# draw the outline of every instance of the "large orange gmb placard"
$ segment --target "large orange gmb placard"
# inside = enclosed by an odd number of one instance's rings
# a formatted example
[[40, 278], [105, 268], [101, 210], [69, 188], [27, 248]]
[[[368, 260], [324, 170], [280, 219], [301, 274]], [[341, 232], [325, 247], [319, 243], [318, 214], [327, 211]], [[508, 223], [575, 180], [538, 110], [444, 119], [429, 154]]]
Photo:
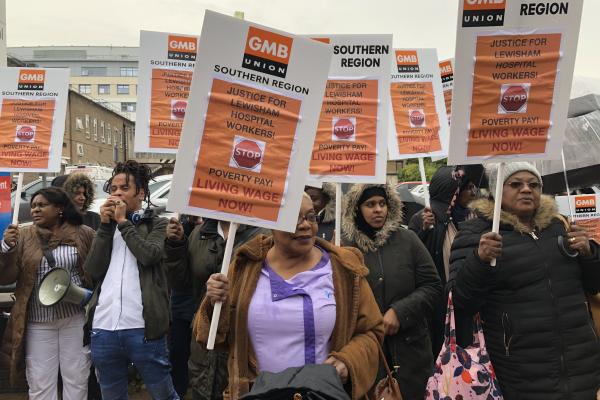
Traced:
[[178, 148], [183, 122], [185, 115], [192, 77], [192, 71], [187, 71], [167, 69], [152, 69], [151, 88], [150, 125], [150, 134], [149, 136], [150, 146], [155, 148], [174, 149]]
[[378, 80], [337, 79], [339, 80], [328, 80], [321, 112], [310, 165], [310, 175], [341, 175], [364, 176], [374, 175], [376, 168], [376, 148], [377, 130]]
[[0, 168], [19, 168], [17, 167], [48, 169], [53, 118], [55, 109], [55, 99], [45, 100], [9, 99], [4, 98], [2, 102], [0, 118], [0, 141]]
[[546, 149], [558, 62], [560, 55], [561, 33], [527, 34], [477, 36], [473, 88], [467, 151], [467, 156], [482, 156], [536, 154], [544, 153]]
[[439, 136], [439, 120], [436, 109], [433, 86], [432, 82], [392, 82], [390, 88], [393, 115], [396, 128], [399, 154], [413, 154], [433, 152], [441, 150], [441, 144]]
[[289, 164], [302, 101], [241, 84], [217, 79], [213, 79], [201, 143], [196, 165], [193, 186], [189, 201], [190, 206], [277, 222], [285, 191]]

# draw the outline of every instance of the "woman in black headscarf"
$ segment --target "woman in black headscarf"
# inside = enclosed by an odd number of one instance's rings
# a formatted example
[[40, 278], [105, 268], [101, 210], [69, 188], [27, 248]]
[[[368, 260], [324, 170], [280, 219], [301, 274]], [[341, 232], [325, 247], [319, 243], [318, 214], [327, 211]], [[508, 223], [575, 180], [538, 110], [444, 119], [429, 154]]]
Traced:
[[432, 259], [425, 247], [413, 232], [401, 226], [402, 206], [399, 196], [394, 189], [387, 185], [362, 184], [353, 186], [346, 195], [346, 202], [342, 218], [342, 238], [345, 244], [359, 249], [364, 254], [364, 261], [369, 270], [367, 279], [384, 318], [384, 327], [385, 331], [384, 350], [388, 364], [398, 368], [397, 376], [404, 399], [414, 399], [423, 398], [426, 382], [432, 371], [433, 361], [427, 321], [431, 316], [434, 304], [438, 303], [443, 290]]

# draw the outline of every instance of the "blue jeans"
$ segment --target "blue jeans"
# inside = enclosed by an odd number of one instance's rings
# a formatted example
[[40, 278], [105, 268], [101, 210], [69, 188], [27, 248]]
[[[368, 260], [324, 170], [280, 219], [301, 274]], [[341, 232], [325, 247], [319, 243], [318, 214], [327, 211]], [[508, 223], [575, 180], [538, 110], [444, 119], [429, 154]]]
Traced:
[[144, 340], [144, 329], [131, 329], [112, 331], [93, 329], [91, 333], [91, 346], [92, 360], [95, 365], [102, 394], [103, 400], [128, 400], [128, 368], [129, 360], [133, 363], [140, 374], [152, 398], [156, 400], [179, 400], [171, 379], [169, 357], [167, 347], [166, 337], [154, 340]]

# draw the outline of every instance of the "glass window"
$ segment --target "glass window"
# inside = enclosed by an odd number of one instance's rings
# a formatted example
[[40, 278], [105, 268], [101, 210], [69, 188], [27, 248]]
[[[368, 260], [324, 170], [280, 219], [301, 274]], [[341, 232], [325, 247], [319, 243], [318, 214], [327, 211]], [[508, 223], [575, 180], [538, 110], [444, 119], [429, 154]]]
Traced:
[[111, 128], [110, 124], [107, 124], [107, 144], [111, 144], [112, 142], [112, 135]]
[[117, 87], [117, 94], [129, 94], [129, 85], [122, 84], [118, 84]]
[[79, 84], [79, 93], [86, 94], [91, 94], [91, 84]]
[[85, 126], [86, 138], [90, 139], [90, 119], [89, 114], [85, 114]]
[[99, 84], [98, 87], [98, 94], [110, 94], [110, 85], [108, 84]]
[[84, 129], [83, 122], [82, 118], [80, 117], [76, 117], [76, 130], [82, 130]]
[[138, 76], [138, 68], [136, 67], [121, 67], [120, 70], [120, 76], [124, 76], [133, 77]]
[[124, 112], [136, 112], [136, 103], [134, 102], [122, 102], [121, 105], [121, 111]]
[[107, 74], [107, 67], [88, 67], [84, 66], [82, 67], [81, 68], [81, 76], [106, 76]]
[[94, 118], [93, 123], [93, 139], [94, 141], [98, 141], [98, 131], [97, 120], [98, 119]]
[[104, 143], [106, 142], [105, 135], [105, 126], [104, 121], [101, 121], [100, 124], [100, 138], [102, 143]]

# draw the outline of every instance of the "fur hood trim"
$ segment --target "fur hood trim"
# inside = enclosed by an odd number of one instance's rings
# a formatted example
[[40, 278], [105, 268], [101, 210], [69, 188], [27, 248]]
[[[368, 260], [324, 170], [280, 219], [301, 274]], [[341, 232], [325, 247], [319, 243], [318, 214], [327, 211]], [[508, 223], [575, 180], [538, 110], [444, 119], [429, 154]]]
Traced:
[[323, 217], [321, 221], [322, 223], [326, 223], [335, 222], [336, 191], [335, 184], [329, 183], [323, 183], [322, 190], [325, 195], [329, 197], [329, 201], [321, 213], [322, 213]]
[[[342, 266], [351, 273], [361, 277], [367, 276], [368, 270], [364, 264], [362, 255], [355, 248], [339, 247], [327, 241], [317, 237], [316, 244], [330, 254], [343, 260]], [[262, 234], [259, 234], [241, 246], [235, 254], [235, 262], [240, 265], [243, 259], [247, 259], [256, 262], [263, 261], [266, 259], [268, 251], [272, 248], [274, 244], [273, 237]]]
[[83, 208], [84, 213], [88, 210], [93, 201], [95, 197], [95, 185], [91, 179], [87, 175], [83, 173], [74, 173], [69, 175], [63, 186], [64, 190], [71, 196], [77, 191], [79, 187], [85, 187], [85, 197], [86, 199]]
[[[552, 197], [545, 195], [541, 195], [540, 204], [534, 216], [535, 229], [542, 230], [549, 226], [554, 218], [560, 218], [555, 201]], [[494, 208], [494, 201], [487, 199], [479, 199], [472, 202], [470, 206], [478, 215], [482, 216], [491, 221], [493, 220]], [[529, 233], [529, 228], [522, 224], [515, 215], [502, 210], [500, 220], [502, 224], [512, 226], [515, 230], [521, 233]]]
[[[385, 244], [392, 233], [400, 229], [403, 215], [402, 208], [403, 206], [399, 196], [395, 189], [389, 185], [365, 184], [354, 184], [344, 197], [344, 203], [342, 211], [342, 237], [355, 244], [364, 253], [373, 252]], [[374, 239], [369, 238], [368, 236], [358, 229], [356, 221], [357, 213], [360, 212], [358, 202], [363, 192], [369, 187], [380, 187], [385, 189], [388, 200], [388, 213], [385, 224], [377, 233]]]

